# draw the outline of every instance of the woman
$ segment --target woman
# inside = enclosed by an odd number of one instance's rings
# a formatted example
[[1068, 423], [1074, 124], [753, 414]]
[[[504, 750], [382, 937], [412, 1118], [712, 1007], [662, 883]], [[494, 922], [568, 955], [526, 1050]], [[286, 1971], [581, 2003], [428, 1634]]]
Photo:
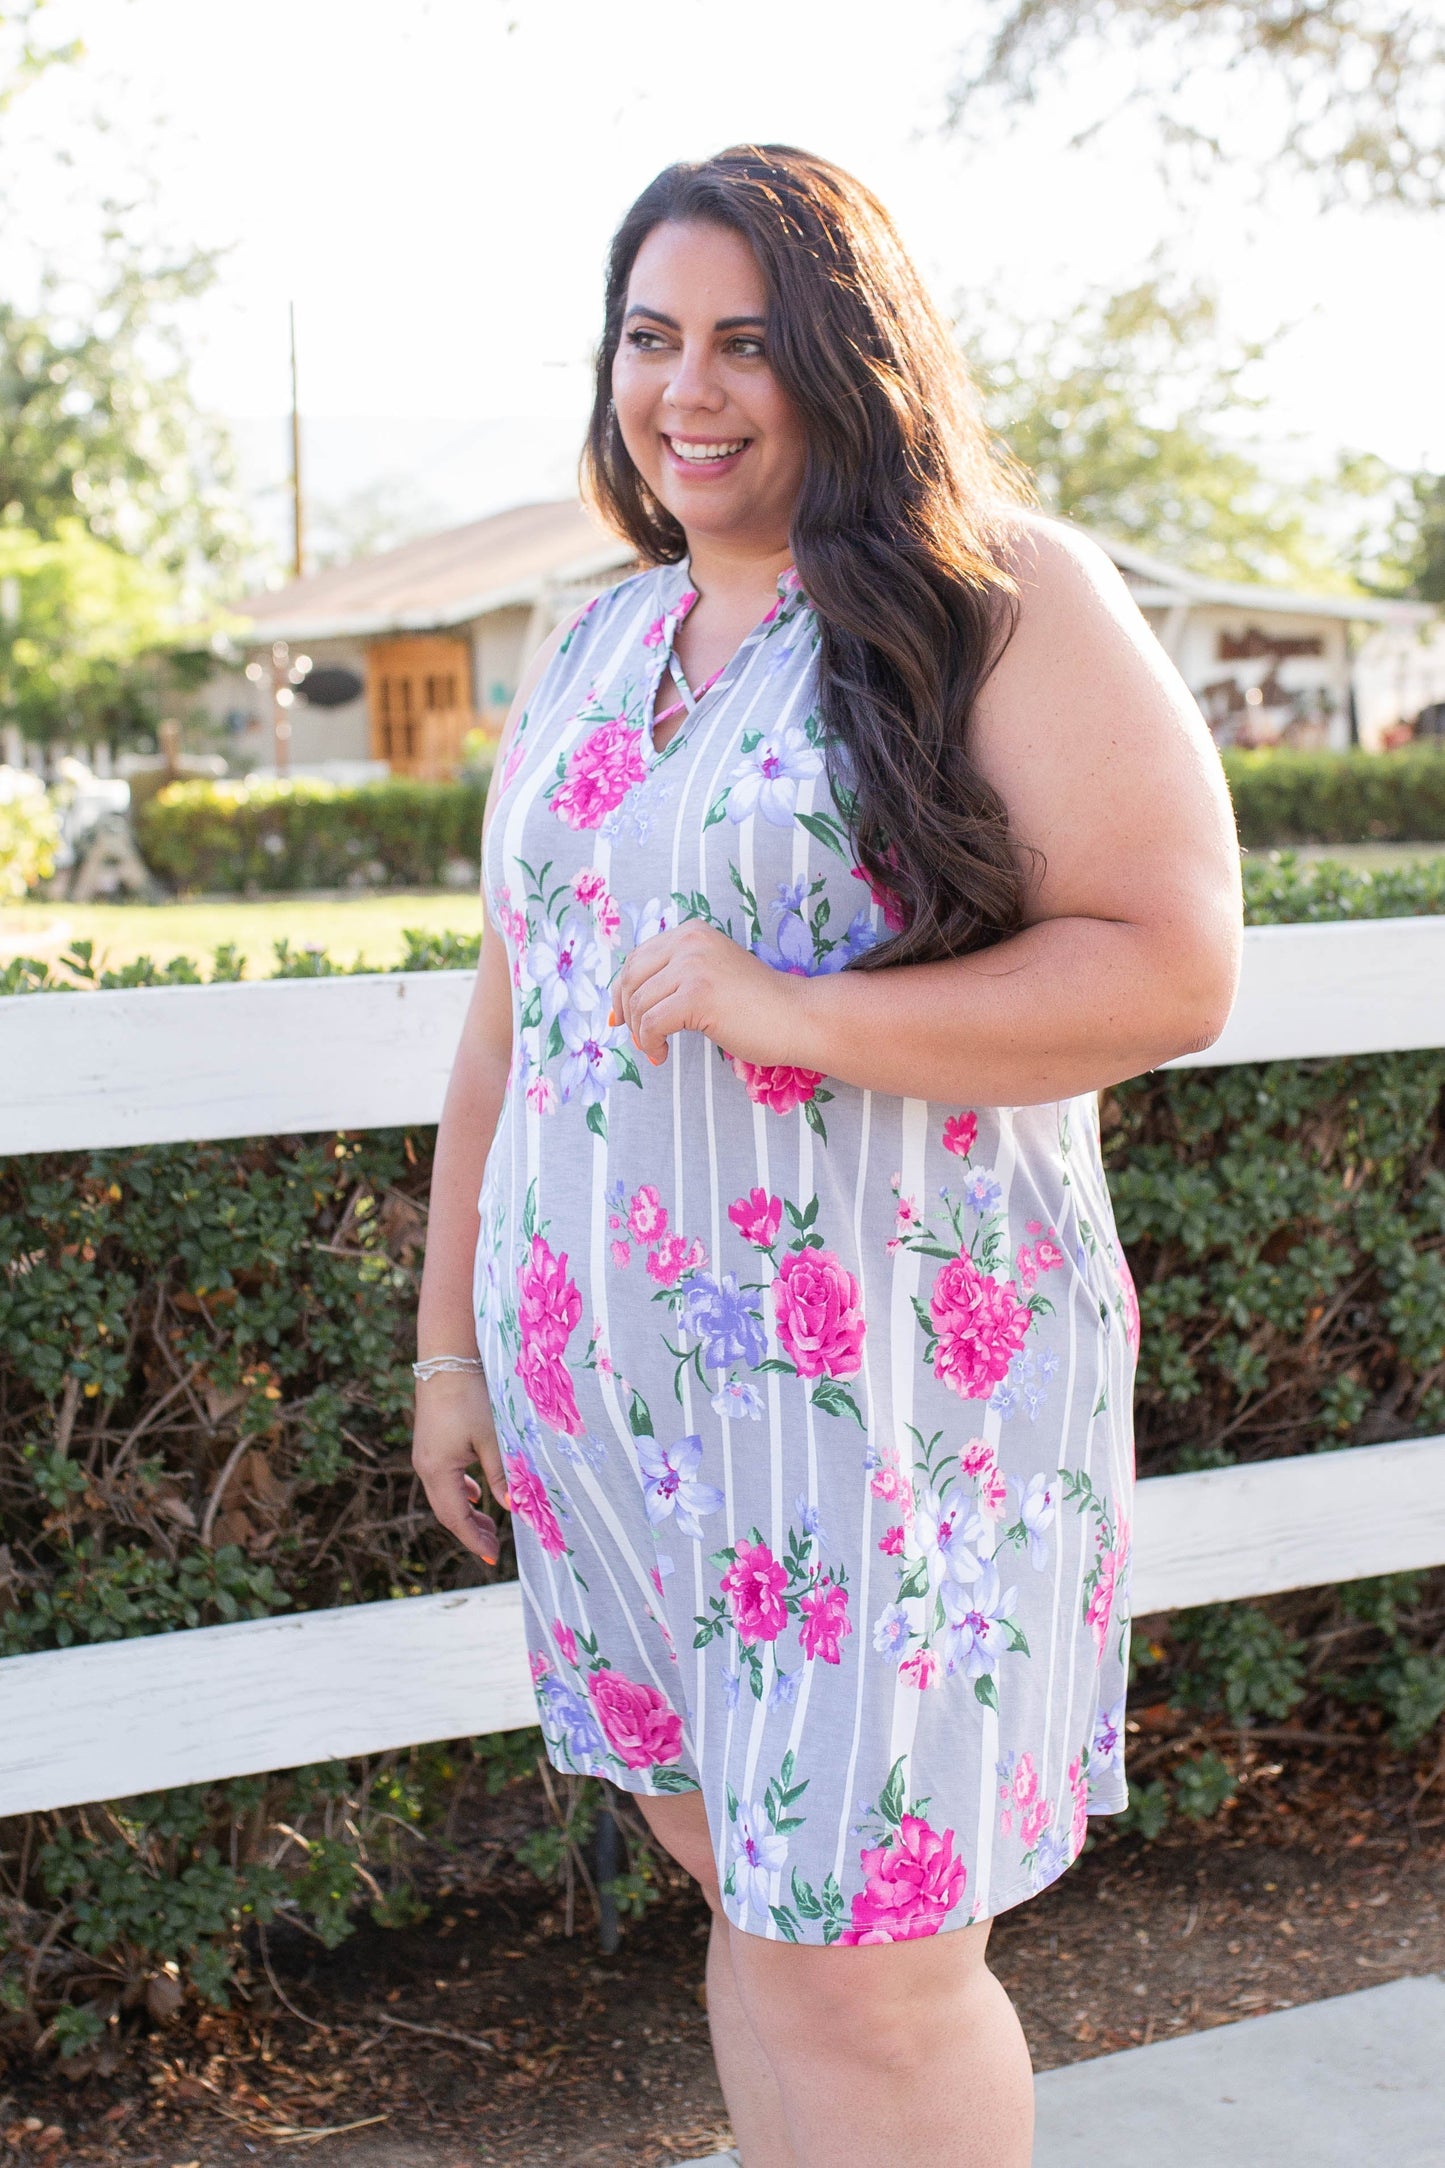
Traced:
[[745, 2168], [1022, 2168], [1032, 2140], [1029, 2061], [1016, 2015], [983, 1960], [992, 1917], [1058, 1877], [1082, 1847], [1088, 1815], [1122, 1809], [1135, 1301], [1102, 1177], [1095, 1092], [1215, 1038], [1233, 1000], [1241, 922], [1236, 850], [1224, 785], [1199, 714], [1102, 552], [1030, 513], [974, 414], [953, 346], [879, 204], [844, 172], [795, 149], [744, 147], [658, 176], [614, 240], [587, 465], [593, 498], [648, 568], [598, 598], [536, 657], [500, 749], [483, 855], [490, 930], [438, 1140], [423, 1298], [415, 1460], [438, 1518], [483, 1560], [498, 1553], [471, 1464], [513, 1514], [541, 1722], [553, 1763], [622, 1785], [713, 1906], [707, 2000], [720, 2075]]

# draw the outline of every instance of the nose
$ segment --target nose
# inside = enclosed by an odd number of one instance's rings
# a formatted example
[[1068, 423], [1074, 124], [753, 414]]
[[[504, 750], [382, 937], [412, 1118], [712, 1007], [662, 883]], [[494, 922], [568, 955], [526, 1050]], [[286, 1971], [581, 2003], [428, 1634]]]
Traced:
[[718, 380], [715, 358], [710, 341], [686, 339], [683, 344], [665, 393], [665, 403], [680, 418], [691, 412], [717, 413], [726, 404], [726, 394]]

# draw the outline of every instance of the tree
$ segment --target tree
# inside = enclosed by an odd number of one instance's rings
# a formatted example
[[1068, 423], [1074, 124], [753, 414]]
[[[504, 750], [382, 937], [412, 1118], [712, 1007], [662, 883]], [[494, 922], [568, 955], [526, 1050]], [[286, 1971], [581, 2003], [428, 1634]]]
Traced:
[[965, 62], [951, 97], [950, 126], [973, 125], [986, 113], [1030, 104], [1050, 82], [1067, 82], [1072, 97], [1088, 96], [1080, 59], [1124, 47], [1137, 59], [1137, 82], [1127, 95], [1096, 108], [1077, 132], [1080, 141], [1131, 103], [1155, 119], [1167, 144], [1214, 158], [1245, 159], [1266, 174], [1282, 166], [1310, 177], [1328, 201], [1391, 202], [1425, 210], [1445, 206], [1445, 13], [1439, 0], [985, 0], [991, 29]]
[[986, 327], [969, 343], [991, 425], [1008, 450], [1033, 473], [1045, 507], [1205, 575], [1338, 588], [1350, 585], [1319, 511], [1324, 484], [1292, 484], [1271, 473], [1239, 426], [1259, 405], [1248, 389], [1249, 373], [1264, 349], [1225, 337], [1212, 293], [1155, 271], [1120, 295], [1094, 290], [1060, 320], [1033, 324], [1003, 319], [983, 296], [961, 313]]

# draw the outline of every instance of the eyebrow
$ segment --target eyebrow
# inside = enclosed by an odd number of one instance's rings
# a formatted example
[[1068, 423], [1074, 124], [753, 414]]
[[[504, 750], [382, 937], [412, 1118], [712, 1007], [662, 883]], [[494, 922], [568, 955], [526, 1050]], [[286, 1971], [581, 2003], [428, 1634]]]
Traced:
[[[625, 322], [635, 317], [644, 316], [678, 331], [682, 328], [678, 321], [662, 311], [644, 304], [635, 304], [626, 311]], [[741, 315], [717, 320], [713, 328], [719, 332], [753, 326], [766, 326], [766, 318], [760, 315]]]

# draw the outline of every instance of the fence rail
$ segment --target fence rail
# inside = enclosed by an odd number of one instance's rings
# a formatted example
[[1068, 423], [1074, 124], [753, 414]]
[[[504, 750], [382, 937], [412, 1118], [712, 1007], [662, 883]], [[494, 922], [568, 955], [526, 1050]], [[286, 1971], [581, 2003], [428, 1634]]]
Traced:
[[[520, 1726], [534, 1721], [518, 1587], [507, 1584], [0, 1660], [0, 1815], [24, 1812]], [[435, 1121], [470, 986], [469, 974], [436, 972], [0, 1000], [0, 1154]], [[1445, 1563], [1445, 1436], [1143, 1481], [1137, 1489], [1134, 1608], [1152, 1612]], [[1179, 1068], [1445, 1046], [1445, 918], [1250, 929], [1240, 997], [1222, 1040]]]

